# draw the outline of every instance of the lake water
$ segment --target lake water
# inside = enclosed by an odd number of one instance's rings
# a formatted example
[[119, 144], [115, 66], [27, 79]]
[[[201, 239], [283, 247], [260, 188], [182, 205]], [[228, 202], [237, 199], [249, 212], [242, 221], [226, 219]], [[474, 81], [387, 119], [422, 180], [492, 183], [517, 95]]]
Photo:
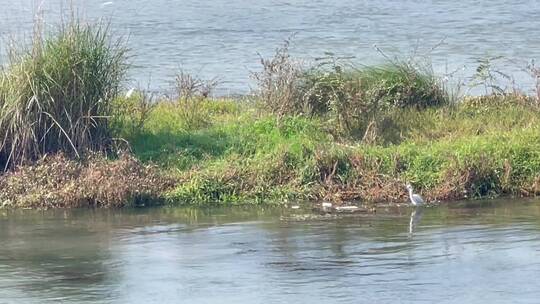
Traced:
[[420, 209], [405, 208], [379, 209], [376, 215], [328, 217], [301, 210], [256, 208], [212, 209], [205, 210], [183, 209], [10, 211], [0, 209], [0, 303], [304, 303], [538, 303], [540, 296], [540, 200], [514, 201], [497, 200]]
[[[517, 84], [525, 90], [530, 89], [531, 78], [522, 70], [530, 59], [540, 59], [540, 2], [535, 0], [463, 0], [458, 2], [447, 0], [340, 0], [259, 0], [255, 1], [239, 0], [111, 0], [73, 0], [80, 13], [90, 18], [111, 17], [115, 33], [130, 35], [129, 44], [133, 51], [135, 68], [132, 74], [133, 83], [139, 83], [144, 87], [149, 83], [153, 89], [168, 91], [174, 73], [180, 69], [209, 78], [217, 76], [223, 81], [219, 94], [244, 93], [250, 89], [249, 73], [259, 68], [258, 52], [267, 56], [291, 34], [296, 33], [292, 50], [297, 56], [310, 60], [330, 51], [340, 56], [353, 56], [356, 63], [369, 64], [381, 61], [383, 57], [372, 46], [377, 45], [390, 55], [409, 55], [417, 48], [420, 54], [429, 53], [437, 72], [442, 74], [460, 70], [455, 75], [456, 79], [463, 80], [472, 75], [478, 64], [477, 59], [489, 56], [505, 56], [495, 67], [515, 76]], [[30, 30], [32, 17], [38, 6], [45, 11], [46, 20], [51, 24], [55, 22], [63, 0], [0, 0], [0, 36], [13, 35], [19, 37]], [[442, 41], [441, 45], [430, 51]]]

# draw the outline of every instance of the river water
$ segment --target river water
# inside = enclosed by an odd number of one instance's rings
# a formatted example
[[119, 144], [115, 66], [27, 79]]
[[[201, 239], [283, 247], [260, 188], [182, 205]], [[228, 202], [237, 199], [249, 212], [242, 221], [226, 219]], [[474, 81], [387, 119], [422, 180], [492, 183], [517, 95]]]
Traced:
[[419, 209], [406, 208], [380, 209], [376, 215], [348, 216], [320, 216], [307, 210], [261, 208], [197, 209], [168, 208], [131, 210], [15, 211], [0, 210], [0, 303], [333, 303], [538, 303], [540, 296], [540, 200], [514, 201], [497, 200]]
[[[135, 68], [132, 73], [132, 84], [148, 85], [157, 90], [167, 91], [174, 74], [180, 69], [208, 78], [219, 77], [222, 82], [220, 94], [246, 93], [253, 84], [250, 80], [250, 72], [259, 70], [258, 52], [268, 57], [283, 40], [296, 33], [293, 43], [293, 54], [308, 60], [323, 56], [326, 50], [339, 56], [355, 56], [351, 60], [358, 64], [371, 64], [384, 59], [372, 46], [377, 45], [389, 55], [407, 56], [413, 53], [428, 54], [439, 74], [454, 73], [455, 83], [466, 79], [474, 73], [479, 58], [502, 56], [506, 59], [495, 61], [495, 69], [514, 75], [517, 85], [525, 90], [530, 90], [531, 78], [522, 70], [530, 59], [540, 59], [540, 2], [535, 0], [463, 0], [458, 2], [447, 0], [339, 0], [174, 0], [72, 0], [79, 14], [91, 19], [103, 17], [112, 19], [112, 26], [115, 33], [129, 36], [129, 45], [133, 51]], [[14, 36], [19, 38], [30, 31], [34, 13], [39, 9], [44, 12], [49, 27], [59, 20], [58, 13], [68, 0], [0, 0], [0, 37]]]

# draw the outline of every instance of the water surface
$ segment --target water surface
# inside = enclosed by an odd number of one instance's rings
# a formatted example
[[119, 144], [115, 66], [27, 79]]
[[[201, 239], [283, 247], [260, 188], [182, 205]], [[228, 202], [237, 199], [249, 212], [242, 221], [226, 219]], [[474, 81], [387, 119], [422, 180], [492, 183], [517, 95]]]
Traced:
[[210, 210], [174, 209], [42, 211], [0, 211], [0, 303], [332, 303], [537, 303], [540, 296], [540, 201], [493, 201], [420, 209], [400, 208], [378, 211], [377, 215], [334, 217], [321, 217], [308, 211], [258, 208], [214, 209]]
[[[503, 56], [507, 59], [496, 68], [515, 75], [517, 83], [525, 89], [531, 81], [527, 74], [520, 71], [529, 59], [540, 59], [540, 2], [535, 0], [506, 1], [502, 0], [464, 0], [460, 1], [440, 0], [421, 1], [415, 0], [262, 0], [255, 1], [239, 0], [111, 0], [73, 1], [78, 11], [91, 19], [101, 17], [112, 18], [113, 28], [116, 33], [129, 35], [129, 45], [133, 49], [135, 69], [132, 74], [133, 82], [146, 86], [149, 81], [153, 88], [167, 90], [174, 74], [179, 68], [209, 78], [217, 76], [223, 81], [221, 93], [244, 93], [250, 89], [249, 74], [258, 69], [258, 53], [268, 56], [285, 39], [295, 33], [293, 49], [296, 55], [308, 59], [322, 56], [326, 50], [341, 56], [354, 56], [355, 63], [368, 64], [381, 61], [383, 57], [373, 48], [375, 44], [390, 54], [407, 55], [416, 51], [421, 54], [429, 53], [438, 73], [445, 73], [463, 69], [455, 78], [464, 78], [472, 75], [478, 64], [477, 59], [489, 56]], [[31, 28], [32, 18], [38, 7], [45, 12], [46, 21], [51, 24], [58, 20], [58, 14], [66, 0], [0, 0], [0, 36], [28, 33]], [[428, 51], [442, 41], [444, 42], [432, 52]]]

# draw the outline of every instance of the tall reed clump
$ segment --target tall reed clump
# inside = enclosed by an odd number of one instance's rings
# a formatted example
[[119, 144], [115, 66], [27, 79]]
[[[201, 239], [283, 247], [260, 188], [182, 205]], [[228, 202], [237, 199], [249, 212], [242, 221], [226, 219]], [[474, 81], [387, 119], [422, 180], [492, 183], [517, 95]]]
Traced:
[[111, 134], [108, 120], [112, 110], [112, 100], [117, 94], [128, 69], [127, 58], [127, 49], [123, 39], [113, 39], [107, 24], [87, 24], [73, 17], [55, 30], [37, 30], [29, 45], [18, 45], [9, 50], [8, 64], [1, 70], [0, 79], [0, 164], [5, 168], [36, 159], [44, 154], [60, 151], [72, 156], [79, 156], [87, 150], [105, 150], [111, 142]]
[[421, 109], [432, 107], [438, 107], [448, 104], [449, 98], [440, 81], [433, 74], [431, 70], [425, 68], [420, 64], [404, 61], [394, 61], [381, 65], [361, 68], [349, 67], [334, 60], [330, 60], [313, 68], [305, 73], [299, 87], [301, 98], [300, 102], [310, 115], [316, 115], [325, 117], [334, 122], [334, 126], [340, 133], [369, 142], [379, 141], [380, 131], [392, 124], [390, 113], [404, 108]]
[[358, 68], [331, 54], [318, 60], [315, 64], [308, 67], [299, 64], [290, 56], [287, 42], [282, 48], [278, 48], [273, 58], [261, 61], [263, 68], [261, 72], [255, 74], [259, 87], [259, 96], [264, 106], [279, 117], [286, 115], [304, 115], [322, 118], [336, 135], [356, 138], [368, 142], [379, 141], [379, 131], [385, 128], [387, 124], [391, 124], [389, 112], [405, 108], [424, 109], [430, 107], [438, 107], [449, 103], [449, 96], [441, 82], [427, 65], [415, 60], [390, 60], [382, 65]]
[[304, 66], [299, 60], [295, 60], [290, 54], [290, 40], [286, 40], [282, 46], [276, 49], [273, 57], [266, 59], [261, 56], [260, 61], [262, 66], [262, 70], [252, 75], [257, 84], [258, 88], [256, 94], [260, 98], [263, 105], [268, 110], [281, 117], [288, 114], [295, 114], [301, 111], [303, 107], [300, 102], [298, 86], [304, 72]]

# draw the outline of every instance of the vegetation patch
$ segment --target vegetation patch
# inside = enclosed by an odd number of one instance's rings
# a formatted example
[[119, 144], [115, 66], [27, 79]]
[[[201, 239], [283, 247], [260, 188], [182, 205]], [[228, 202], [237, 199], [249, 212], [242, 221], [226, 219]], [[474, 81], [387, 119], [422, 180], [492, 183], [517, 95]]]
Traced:
[[[120, 95], [127, 71], [127, 50], [121, 40], [114, 40], [106, 26], [73, 20], [50, 32], [37, 32], [30, 44], [12, 49], [6, 65], [0, 71], [0, 165], [5, 171], [0, 177], [0, 205], [6, 207], [114, 207], [162, 204], [189, 205], [282, 203], [292, 200], [331, 200], [335, 202], [358, 200], [376, 203], [403, 202], [407, 201], [405, 185], [410, 182], [430, 201], [510, 195], [536, 195], [540, 193], [540, 95], [526, 96], [516, 91], [494, 90], [484, 96], [455, 99], [431, 69], [414, 60], [393, 60], [377, 66], [357, 67], [330, 56], [309, 64], [293, 59], [288, 52], [288, 44], [277, 50], [273, 58], [261, 59], [262, 71], [254, 74], [258, 87], [254, 95], [236, 99], [212, 98], [212, 92], [219, 83], [214, 79], [206, 81], [182, 72], [175, 79], [175, 96], [165, 97], [143, 90], [132, 90]], [[477, 77], [489, 82], [485, 87], [494, 88], [493, 78]]]
[[[379, 143], [368, 144], [352, 139], [337, 138], [328, 130], [324, 119], [313, 117], [251, 113], [227, 114], [210, 125], [187, 132], [183, 130], [167, 133], [168, 150], [155, 150], [156, 145], [139, 146], [133, 152], [149, 161], [155, 161], [178, 178], [177, 186], [166, 194], [169, 204], [209, 204], [282, 203], [291, 199], [347, 201], [356, 200], [388, 203], [406, 201], [405, 183], [411, 182], [431, 201], [511, 195], [534, 195], [538, 193], [538, 178], [540, 171], [540, 132], [540, 115], [533, 104], [521, 103], [521, 96], [492, 96], [489, 102], [468, 100], [462, 104], [422, 109], [398, 108], [386, 114], [393, 119], [393, 129], [385, 129], [378, 133]], [[146, 126], [146, 133], [134, 137], [135, 143], [160, 129], [151, 118]], [[515, 98], [511, 106], [495, 107], [491, 103], [509, 103]], [[182, 111], [181, 107], [169, 109], [173, 111]]]
[[37, 31], [28, 45], [17, 45], [10, 49], [7, 66], [0, 71], [0, 152], [0, 167], [7, 168], [37, 159], [47, 153], [62, 152], [78, 157], [86, 151], [104, 151], [113, 143], [108, 120], [112, 113], [111, 102], [116, 96], [127, 71], [127, 50], [121, 40], [113, 40], [106, 25], [96, 24], [86, 24], [78, 20], [74, 19], [51, 31]]
[[336, 135], [358, 139], [371, 143], [375, 140], [372, 135], [379, 129], [385, 128], [387, 121], [386, 114], [397, 109], [409, 108], [422, 109], [445, 106], [453, 101], [439, 78], [435, 76], [430, 67], [420, 61], [410, 60], [394, 60], [378, 66], [355, 67], [332, 56], [322, 58], [310, 66], [304, 63], [300, 63], [289, 55], [289, 46], [288, 41], [282, 48], [278, 48], [273, 58], [261, 60], [262, 71], [254, 74], [259, 86], [258, 94], [265, 108], [279, 117], [287, 115], [305, 115], [311, 117], [317, 117], [333, 128]]
[[10, 172], [0, 176], [0, 203], [2, 207], [45, 208], [102, 207], [147, 206], [158, 205], [164, 202], [163, 193], [173, 185], [172, 180], [159, 173], [157, 169], [151, 166], [142, 164], [134, 158], [128, 155], [124, 155], [117, 159], [110, 160], [102, 156], [96, 155], [77, 161], [60, 154], [53, 156], [46, 156], [33, 165], [21, 166]]

